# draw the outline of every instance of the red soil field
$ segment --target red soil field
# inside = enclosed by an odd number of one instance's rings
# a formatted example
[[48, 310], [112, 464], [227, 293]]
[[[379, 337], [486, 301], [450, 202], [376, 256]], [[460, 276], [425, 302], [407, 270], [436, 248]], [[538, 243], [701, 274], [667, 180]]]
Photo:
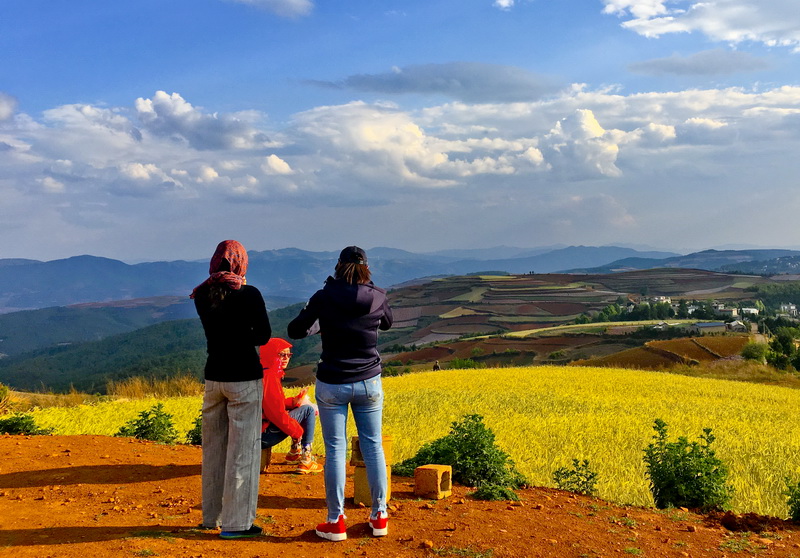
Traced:
[[[413, 494], [413, 479], [393, 477], [388, 536], [374, 539], [368, 529], [367, 510], [347, 501], [348, 540], [340, 542], [323, 541], [314, 534], [314, 526], [325, 518], [322, 475], [297, 477], [287, 465], [273, 465], [261, 478], [256, 523], [265, 528], [266, 537], [223, 541], [215, 531], [197, 529], [200, 519], [200, 447], [168, 446], [122, 438], [95, 436], [60, 436], [33, 437], [0, 435], [0, 554], [17, 558], [110, 557], [158, 556], [176, 558], [231, 556], [239, 558], [274, 557], [308, 558], [339, 557], [405, 558], [445, 556], [480, 556], [500, 558], [604, 557], [634, 555], [674, 558], [705, 558], [740, 555], [735, 549], [744, 547], [761, 558], [786, 558], [800, 554], [800, 526], [774, 518], [750, 515], [701, 515], [681, 510], [665, 511], [620, 505], [552, 489], [535, 487], [518, 491], [521, 502], [488, 502], [471, 499], [468, 487], [454, 486], [452, 496], [442, 500], [421, 500]], [[352, 497], [351, 480], [345, 495]]]

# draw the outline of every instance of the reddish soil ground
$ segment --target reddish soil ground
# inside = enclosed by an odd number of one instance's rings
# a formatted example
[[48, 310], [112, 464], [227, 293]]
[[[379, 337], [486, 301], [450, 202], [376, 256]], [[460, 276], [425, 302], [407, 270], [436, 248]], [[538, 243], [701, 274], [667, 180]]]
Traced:
[[603, 557], [633, 555], [652, 557], [707, 557], [738, 556], [787, 557], [800, 555], [800, 525], [760, 516], [701, 516], [681, 509], [668, 512], [609, 504], [605, 501], [545, 488], [520, 490], [521, 503], [476, 501], [467, 495], [470, 490], [456, 485], [450, 498], [434, 501], [418, 499], [413, 493], [413, 479], [393, 478], [389, 536], [373, 539], [367, 526], [367, 510], [351, 504], [348, 509], [348, 540], [335, 543], [316, 538], [313, 527], [325, 516], [322, 475], [296, 476], [289, 465], [274, 465], [262, 477], [257, 522], [268, 535], [255, 539], [221, 541], [216, 532], [196, 528], [200, 520], [200, 448], [189, 446], [168, 446], [122, 438], [94, 436], [25, 437], [0, 435], [0, 555], [25, 558], [62, 557], [126, 557], [145, 556], [194, 557], [234, 556], [238, 558], [284, 556], [293, 558], [330, 557], [424, 557], [433, 556], [490, 557]]

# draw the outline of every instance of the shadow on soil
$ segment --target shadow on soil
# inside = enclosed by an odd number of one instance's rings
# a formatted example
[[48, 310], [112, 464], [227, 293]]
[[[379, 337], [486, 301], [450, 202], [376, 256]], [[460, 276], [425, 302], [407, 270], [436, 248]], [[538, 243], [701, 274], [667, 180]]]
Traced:
[[158, 466], [143, 464], [121, 464], [114, 465], [80, 466], [0, 474], [0, 488], [28, 488], [52, 485], [81, 484], [123, 484], [165, 480], [196, 475], [201, 475], [201, 464], [191, 465], [173, 465]]

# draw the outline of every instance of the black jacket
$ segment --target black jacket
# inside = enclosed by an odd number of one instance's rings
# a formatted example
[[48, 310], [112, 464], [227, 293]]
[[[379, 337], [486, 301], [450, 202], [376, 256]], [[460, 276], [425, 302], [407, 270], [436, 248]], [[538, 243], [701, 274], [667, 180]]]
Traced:
[[263, 370], [259, 357], [257, 346], [266, 344], [271, 335], [271, 328], [264, 301], [260, 292], [256, 287], [245, 285], [239, 289], [231, 291], [216, 308], [212, 308], [208, 299], [208, 285], [203, 285], [195, 294], [194, 302], [206, 335], [208, 356], [205, 368], [205, 380], [228, 382], [256, 380], [263, 378]]
[[391, 310], [387, 302], [386, 291], [371, 283], [355, 285], [328, 276], [323, 288], [315, 293], [301, 312], [288, 326], [288, 336], [293, 339], [300, 339], [318, 332], [322, 335], [322, 352], [317, 371], [317, 378], [323, 382], [333, 384], [353, 383], [373, 377], [381, 373], [381, 360], [377, 349], [378, 339], [378, 329], [387, 330], [391, 327], [393, 319]]

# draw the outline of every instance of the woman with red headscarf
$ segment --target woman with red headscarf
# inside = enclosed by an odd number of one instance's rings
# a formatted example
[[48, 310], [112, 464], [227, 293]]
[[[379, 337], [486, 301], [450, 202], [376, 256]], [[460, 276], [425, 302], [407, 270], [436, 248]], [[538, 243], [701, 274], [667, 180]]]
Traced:
[[208, 356], [204, 371], [205, 383], [202, 416], [202, 493], [203, 527], [210, 529], [221, 527], [220, 538], [232, 539], [262, 535], [262, 529], [253, 524], [256, 513], [259, 478], [259, 428], [263, 372], [256, 346], [265, 345], [271, 336], [271, 329], [264, 301], [258, 289], [246, 284], [245, 276], [249, 258], [243, 246], [235, 240], [226, 240], [219, 244], [210, 262], [208, 278], [194, 289], [191, 295], [205, 332]]
[[261, 450], [268, 450], [264, 465], [268, 465], [272, 447], [291, 436], [292, 440], [291, 450], [285, 457], [286, 463], [297, 463], [296, 474], [320, 473], [323, 469], [311, 453], [314, 434], [317, 410], [310, 402], [305, 388], [301, 390], [297, 396], [286, 398], [281, 382], [285, 374], [285, 369], [291, 357], [292, 344], [280, 338], [273, 338], [259, 350], [261, 363], [264, 369], [264, 390], [262, 410]]

